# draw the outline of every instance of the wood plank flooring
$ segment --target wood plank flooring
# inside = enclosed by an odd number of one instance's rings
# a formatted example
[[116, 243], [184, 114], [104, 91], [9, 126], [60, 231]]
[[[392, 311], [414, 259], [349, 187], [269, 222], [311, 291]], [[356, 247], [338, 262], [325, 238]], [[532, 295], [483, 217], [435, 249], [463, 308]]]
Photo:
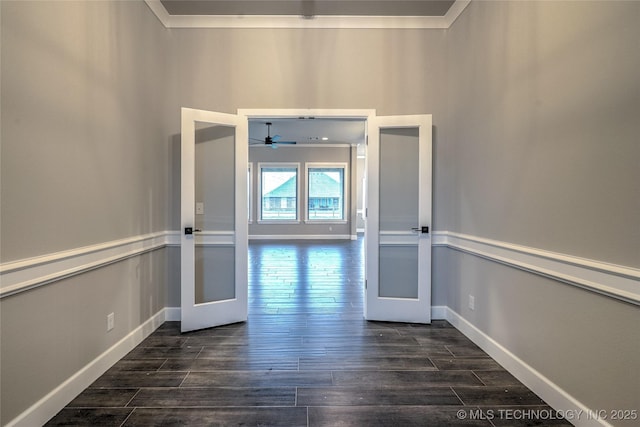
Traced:
[[96, 381], [53, 418], [47, 425], [187, 426], [478, 426], [571, 425], [558, 417], [553, 410], [447, 322], [435, 320], [430, 326], [363, 321], [363, 241], [345, 242], [251, 242], [249, 252], [250, 273], [248, 322], [182, 334], [178, 322], [167, 322]]

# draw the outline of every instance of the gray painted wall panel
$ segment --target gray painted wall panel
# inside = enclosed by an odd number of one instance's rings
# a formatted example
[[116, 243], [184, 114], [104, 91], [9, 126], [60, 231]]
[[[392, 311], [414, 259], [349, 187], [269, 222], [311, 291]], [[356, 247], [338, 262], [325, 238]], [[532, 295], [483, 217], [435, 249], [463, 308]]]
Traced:
[[[609, 411], [640, 407], [640, 314], [638, 307], [519, 270], [450, 249], [442, 248], [438, 268], [446, 268], [449, 282], [447, 302], [450, 308], [461, 315], [482, 331], [579, 401], [593, 409]], [[468, 308], [468, 294], [475, 296], [475, 311]], [[612, 425], [635, 426], [638, 420], [625, 422], [613, 421]]]
[[[445, 30], [359, 30], [336, 29], [329, 30], [269, 29], [201, 29], [175, 30], [171, 31], [170, 45], [167, 56], [171, 58], [170, 81], [167, 91], [170, 102], [165, 118], [172, 135], [179, 135], [181, 106], [233, 113], [239, 108], [356, 108], [374, 108], [380, 115], [433, 113], [434, 127], [442, 126], [445, 116]], [[434, 228], [446, 229], [448, 197], [444, 191], [447, 182], [435, 178], [434, 183]], [[179, 229], [179, 213], [173, 199], [171, 208], [170, 229]], [[439, 162], [444, 143], [438, 144], [439, 133], [435, 132], [435, 165]], [[173, 169], [171, 182], [179, 182], [179, 169]]]
[[[1, 2], [2, 73], [1, 258], [3, 262], [151, 232], [179, 228], [179, 108], [183, 106], [230, 112], [240, 108], [376, 108], [379, 114], [434, 114], [434, 228], [472, 234], [558, 252], [638, 267], [640, 248], [638, 166], [640, 56], [638, 52], [640, 5], [636, 2], [472, 2], [450, 30], [165, 30], [142, 2]], [[434, 249], [433, 305], [448, 305], [566, 390], [596, 409], [638, 407], [637, 334], [638, 308], [443, 248]], [[2, 300], [2, 423], [8, 421], [163, 306], [179, 306], [179, 248], [169, 248]], [[117, 313], [115, 335], [104, 336], [105, 316], [111, 311], [126, 312], [127, 331], [122, 331]], [[48, 366], [39, 362], [38, 355], [54, 343], [58, 344]], [[472, 314], [465, 309], [468, 293], [475, 292], [477, 309]], [[140, 272], [137, 262], [152, 266], [153, 280]]]
[[[640, 54], [638, 50], [640, 2], [472, 2], [447, 33], [447, 60], [449, 75], [447, 90], [448, 116], [444, 130], [448, 171], [443, 170], [436, 159], [436, 179], [446, 178], [451, 200], [449, 230], [570, 255], [635, 267], [640, 266], [640, 154], [638, 113], [640, 106]], [[587, 291], [444, 248], [438, 250], [437, 276], [443, 280], [433, 294], [447, 287], [447, 305], [576, 399], [593, 409], [640, 408], [640, 355], [640, 309]], [[468, 310], [468, 295], [475, 295], [475, 311]]]
[[449, 122], [445, 132], [446, 142], [454, 152], [452, 159], [456, 173], [453, 191], [450, 230], [567, 254], [634, 267], [640, 266], [640, 147], [638, 137], [640, 133], [640, 54], [638, 50], [640, 9], [639, 2], [473, 2], [448, 33], [449, 81], [447, 95]]
[[[0, 322], [2, 326], [0, 346], [2, 351], [0, 368], [1, 424], [4, 425], [87, 365], [168, 304], [165, 293], [166, 269], [168, 255], [164, 248], [23, 293], [1, 299]], [[106, 329], [108, 313], [115, 313], [115, 328], [109, 333]]]
[[[168, 226], [168, 130], [163, 121], [165, 102], [167, 32], [143, 2], [25, 2], [1, 1], [1, 145], [0, 258], [2, 263], [165, 230]], [[160, 250], [0, 300], [1, 332], [1, 425], [7, 423], [167, 305], [167, 251]], [[106, 333], [106, 316], [115, 312], [115, 330]]]
[[21, 259], [167, 229], [167, 128], [161, 119], [166, 103], [163, 88], [167, 78], [166, 63], [167, 34], [145, 5], [138, 2], [24, 2], [2, 1], [2, 71], [1, 75], [2, 97], [2, 156], [1, 163], [2, 202], [0, 255], [2, 262]]

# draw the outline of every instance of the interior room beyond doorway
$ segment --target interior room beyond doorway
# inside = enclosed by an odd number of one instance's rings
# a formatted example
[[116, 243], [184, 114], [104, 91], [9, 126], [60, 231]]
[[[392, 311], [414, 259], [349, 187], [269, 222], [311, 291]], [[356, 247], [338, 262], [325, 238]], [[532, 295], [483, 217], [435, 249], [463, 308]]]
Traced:
[[355, 239], [358, 231], [364, 232], [363, 209], [363, 187], [365, 160], [366, 121], [361, 118], [330, 118], [305, 116], [301, 117], [249, 119], [249, 152], [248, 179], [249, 239]]

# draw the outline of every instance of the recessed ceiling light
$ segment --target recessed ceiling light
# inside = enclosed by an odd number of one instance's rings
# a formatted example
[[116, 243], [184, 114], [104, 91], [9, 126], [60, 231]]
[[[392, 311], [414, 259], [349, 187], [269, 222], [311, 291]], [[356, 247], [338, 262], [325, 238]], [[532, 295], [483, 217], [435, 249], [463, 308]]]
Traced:
[[324, 141], [326, 141], [330, 138], [326, 137], [322, 137], [323, 142]]

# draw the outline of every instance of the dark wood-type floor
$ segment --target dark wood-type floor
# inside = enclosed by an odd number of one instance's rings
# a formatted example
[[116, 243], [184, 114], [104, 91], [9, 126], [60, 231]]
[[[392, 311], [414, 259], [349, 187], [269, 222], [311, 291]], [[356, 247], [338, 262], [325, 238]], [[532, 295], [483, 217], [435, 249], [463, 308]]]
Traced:
[[446, 321], [434, 321], [430, 326], [363, 321], [363, 245], [361, 240], [345, 242], [258, 242], [250, 244], [249, 320], [245, 323], [181, 334], [178, 322], [167, 322], [96, 381], [53, 418], [48, 425], [156, 426], [161, 425], [215, 426], [219, 425], [268, 426], [473, 426], [571, 425], [555, 418], [553, 410]]

